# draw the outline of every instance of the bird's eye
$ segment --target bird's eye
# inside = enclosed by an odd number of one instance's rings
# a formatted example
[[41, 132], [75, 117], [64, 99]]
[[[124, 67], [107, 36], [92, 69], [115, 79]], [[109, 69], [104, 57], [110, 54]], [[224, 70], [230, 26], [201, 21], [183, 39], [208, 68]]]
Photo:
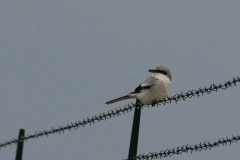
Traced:
[[167, 72], [161, 70], [157, 70], [154, 72], [160, 73], [166, 75], [167, 75]]

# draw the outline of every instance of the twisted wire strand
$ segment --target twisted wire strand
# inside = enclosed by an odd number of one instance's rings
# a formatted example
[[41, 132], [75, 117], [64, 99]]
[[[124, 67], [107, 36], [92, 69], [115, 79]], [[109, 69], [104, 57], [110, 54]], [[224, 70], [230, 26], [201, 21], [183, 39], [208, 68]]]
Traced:
[[134, 160], [146, 160], [159, 159], [169, 157], [176, 154], [177, 155], [184, 153], [188, 153], [189, 150], [192, 154], [193, 151], [198, 152], [196, 151], [209, 150], [207, 149], [211, 150], [211, 148], [215, 147], [219, 147], [220, 145], [225, 146], [228, 144], [232, 145], [231, 144], [240, 140], [240, 136], [232, 136], [232, 138], [228, 138], [228, 137], [220, 139], [211, 143], [206, 141], [202, 143], [202, 142], [198, 144], [192, 145], [185, 145], [178, 147], [170, 149], [162, 150], [159, 152], [151, 152], [148, 154], [139, 154], [138, 156], [131, 158]]
[[[62, 131], [63, 134], [65, 130], [78, 129], [80, 127], [84, 127], [88, 124], [91, 125], [95, 123], [95, 122], [99, 122], [105, 120], [117, 117], [123, 113], [123, 114], [131, 112], [135, 106], [135, 104], [131, 103], [126, 105], [122, 108], [120, 107], [118, 108], [120, 109], [110, 110], [106, 113], [105, 112], [101, 113], [97, 116], [97, 115], [90, 117], [92, 118], [87, 118], [82, 121], [70, 122], [72, 123], [65, 125], [67, 126], [60, 126], [57, 128], [52, 127], [52, 129], [48, 130], [38, 131], [40, 132], [35, 132], [35, 134], [25, 136], [25, 137], [21, 138], [26, 141], [26, 140], [43, 136], [48, 136], [49, 134], [53, 134], [58, 133], [59, 135]], [[187, 98], [191, 98], [195, 96], [200, 97], [198, 96], [202, 95], [206, 93], [209, 94], [213, 91], [217, 91], [216, 92], [220, 89], [226, 90], [228, 88], [236, 85], [237, 82], [240, 82], [240, 78], [239, 77], [235, 78], [235, 76], [232, 81], [228, 81], [223, 84], [220, 83], [219, 85], [212, 84], [208, 87], [200, 88], [197, 90], [189, 90], [188, 92], [184, 93], [183, 92], [170, 97], [168, 95], [165, 99], [158, 101], [157, 105], [151, 107], [153, 107], [158, 106], [162, 104], [164, 105], [173, 101], [177, 102], [176, 103], [180, 100], [184, 100], [184, 102]], [[5, 142], [0, 144], [0, 149], [9, 145], [16, 144], [18, 141], [18, 139], [14, 138], [9, 141], [5, 141]], [[140, 107], [149, 107], [149, 105], [143, 105]]]

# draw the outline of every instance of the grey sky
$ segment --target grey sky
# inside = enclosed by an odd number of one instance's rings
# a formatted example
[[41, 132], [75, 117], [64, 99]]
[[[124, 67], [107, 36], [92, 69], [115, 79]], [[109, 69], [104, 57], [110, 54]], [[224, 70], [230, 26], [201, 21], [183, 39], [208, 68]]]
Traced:
[[[126, 94], [133, 90], [151, 74], [147, 70], [159, 65], [165, 65], [172, 71], [172, 81], [168, 96], [201, 87], [222, 83], [240, 75], [240, 2], [232, 0], [227, 1], [217, 0], [207, 1], [179, 0], [145, 1], [140, 0], [126, 1], [101, 0], [97, 1], [82, 0], [78, 1], [47, 0], [37, 1], [24, 0], [20, 1], [14, 0], [10, 1], [2, 0], [0, 6], [0, 110], [0, 144], [17, 136], [20, 128], [24, 128], [27, 134], [33, 134], [37, 131], [47, 130], [86, 118], [127, 104], [136, 100], [128, 100], [106, 106], [104, 102]], [[212, 141], [232, 135], [239, 135], [240, 112], [239, 89], [239, 86], [198, 98], [194, 98], [160, 107], [151, 109], [143, 108], [140, 129], [138, 153], [141, 154], [163, 150], [187, 144], [192, 145], [206, 141]], [[24, 143], [23, 160], [37, 160], [50, 159], [67, 160], [86, 159], [90, 160], [113, 159], [122, 159], [127, 158], [132, 124], [133, 112], [124, 115], [73, 131], [29, 140]], [[229, 159], [236, 160], [240, 158], [239, 145], [235, 143], [230, 146], [214, 148], [210, 151], [187, 153], [167, 158], [173, 160], [198, 160], [202, 159], [221, 160]], [[1, 148], [0, 155], [1, 160], [15, 159], [16, 145]]]

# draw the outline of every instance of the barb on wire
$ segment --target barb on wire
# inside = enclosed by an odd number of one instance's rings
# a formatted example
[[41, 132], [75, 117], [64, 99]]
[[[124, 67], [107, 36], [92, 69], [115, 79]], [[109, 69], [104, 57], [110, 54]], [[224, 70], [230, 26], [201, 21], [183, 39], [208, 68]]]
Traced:
[[[111, 110], [110, 110], [106, 113], [104, 112], [99, 114], [98, 116], [96, 115], [91, 118], [84, 119], [83, 121], [77, 121], [74, 123], [68, 124], [65, 126], [60, 126], [57, 128], [51, 127], [53, 128], [47, 131], [41, 131], [37, 132], [34, 134], [23, 137], [24, 140], [26, 140], [43, 136], [47, 136], [50, 134], [58, 133], [59, 134], [64, 131], [67, 130], [71, 131], [74, 127], [75, 131], [79, 127], [84, 127], [88, 124], [92, 125], [91, 124], [105, 120], [117, 117], [123, 113], [123, 114], [131, 112], [135, 106], [136, 105], [132, 103], [124, 106], [123, 108], [119, 107], [119, 109]], [[235, 86], [237, 82], [240, 82], [240, 78], [238, 76], [237, 78], [233, 78], [233, 80], [232, 81], [228, 81], [223, 84], [216, 85], [211, 83], [210, 87], [199, 88], [198, 90], [189, 90], [188, 92], [174, 95], [174, 96], [168, 97], [158, 102], [156, 106], [163, 104], [170, 103], [173, 101], [177, 102], [176, 103], [180, 100], [184, 100], [188, 98], [192, 98], [194, 96], [198, 96], [202, 95], [206, 93], [209, 94], [213, 91], [217, 91], [217, 90], [221, 89], [225, 90], [230, 87]], [[4, 143], [0, 144], [0, 148], [10, 145], [14, 143], [17, 143], [17, 139], [13, 137], [13, 139]]]
[[193, 151], [198, 152], [196, 151], [209, 150], [207, 149], [211, 150], [211, 148], [216, 147], [220, 147], [218, 146], [223, 145], [224, 146], [228, 144], [232, 145], [231, 144], [240, 140], [240, 136], [232, 136], [232, 138], [228, 138], [228, 137], [220, 139], [219, 139], [216, 141], [211, 143], [205, 141], [203, 144], [202, 142], [198, 144], [192, 145], [185, 145], [175, 148], [170, 149], [162, 150], [159, 152], [151, 152], [148, 154], [141, 154], [133, 158], [133, 160], [148, 160], [165, 158], [169, 156], [170, 157], [173, 155], [178, 154], [176, 155], [181, 154], [185, 152], [186, 154], [189, 150], [192, 154]]

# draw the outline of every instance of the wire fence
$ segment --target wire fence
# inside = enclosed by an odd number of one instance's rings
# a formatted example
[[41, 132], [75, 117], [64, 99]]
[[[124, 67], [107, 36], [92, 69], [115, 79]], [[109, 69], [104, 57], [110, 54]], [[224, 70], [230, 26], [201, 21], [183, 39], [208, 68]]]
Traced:
[[[87, 118], [82, 121], [76, 121], [75, 123], [71, 122], [72, 123], [65, 125], [67, 126], [60, 126], [57, 128], [52, 127], [52, 129], [48, 130], [39, 131], [34, 134], [25, 136], [25, 137], [21, 138], [26, 141], [26, 140], [40, 137], [45, 136], [43, 135], [48, 136], [49, 134], [53, 134], [58, 133], [58, 134], [62, 133], [66, 130], [78, 129], [80, 127], [84, 127], [88, 124], [90, 125], [94, 124], [94, 123], [113, 118], [117, 117], [123, 113], [123, 114], [131, 112], [135, 106], [136, 105], [132, 103], [124, 106], [123, 108], [119, 107], [119, 109], [111, 110], [109, 110], [106, 114], [105, 112], [101, 113], [97, 116], [97, 115], [90, 117], [92, 118]], [[163, 104], [164, 105], [172, 102], [173, 101], [177, 103], [180, 100], [184, 100], [184, 102], [187, 98], [191, 98], [196, 96], [198, 97], [204, 94], [209, 94], [214, 91], [216, 92], [221, 89], [225, 90], [233, 86], [236, 86], [237, 82], [240, 82], [240, 78], [239, 77], [235, 78], [235, 77], [230, 81], [228, 81], [223, 84], [220, 83], [219, 85], [212, 84], [208, 87], [200, 88], [196, 90], [189, 90], [188, 92], [184, 93], [183, 92], [170, 97], [168, 96], [164, 99], [160, 101], [158, 101], [157, 105], [150, 107], [158, 107], [158, 106]], [[18, 140], [17, 138], [14, 138], [9, 141], [5, 141], [5, 142], [0, 144], [0, 149], [9, 145], [15, 144], [19, 141]], [[149, 107], [149, 105], [143, 105], [140, 107]]]
[[240, 136], [232, 136], [232, 138], [226, 138], [218, 139], [217, 141], [210, 143], [211, 142], [207, 142], [196, 144], [192, 146], [187, 144], [179, 147], [170, 149], [162, 150], [159, 152], [149, 152], [151, 153], [144, 155], [146, 154], [141, 154], [133, 158], [133, 160], [146, 160], [159, 159], [169, 157], [176, 154], [177, 155], [184, 153], [187, 153], [189, 150], [192, 154], [193, 151], [197, 152], [198, 151], [206, 150], [210, 149], [209, 150], [214, 147], [219, 147], [220, 145], [224, 146], [228, 144], [232, 145], [231, 144], [240, 140]]

